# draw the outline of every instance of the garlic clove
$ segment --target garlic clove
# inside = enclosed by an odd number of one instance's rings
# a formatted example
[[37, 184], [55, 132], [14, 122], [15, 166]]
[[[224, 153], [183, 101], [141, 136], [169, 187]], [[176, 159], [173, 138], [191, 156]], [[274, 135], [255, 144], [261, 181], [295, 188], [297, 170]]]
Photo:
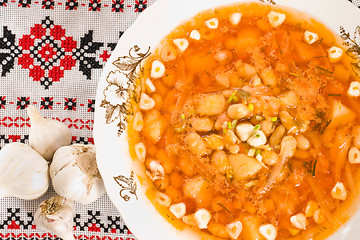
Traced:
[[133, 129], [138, 132], [142, 131], [144, 123], [143, 116], [141, 112], [142, 111], [138, 111], [138, 113], [137, 111], [134, 117], [133, 125]]
[[180, 38], [178, 39], [174, 39], [173, 42], [178, 48], [181, 52], [184, 52], [187, 48], [189, 44], [187, 39], [185, 38]]
[[161, 192], [157, 192], [155, 198], [158, 203], [162, 206], [166, 207], [170, 207], [171, 203], [172, 203], [172, 199], [167, 195]]
[[274, 11], [271, 11], [268, 15], [268, 19], [271, 26], [273, 27], [277, 27], [281, 25], [285, 20], [286, 19], [286, 15], [282, 13]]
[[97, 166], [96, 160], [95, 145], [90, 145], [75, 144], [70, 146], [65, 146], [58, 149], [54, 155], [53, 160], [50, 166], [50, 174], [55, 191], [60, 195], [68, 199], [84, 204], [88, 204], [94, 201], [103, 195], [105, 191], [104, 185]]
[[316, 42], [319, 38], [318, 34], [308, 31], [305, 31], [304, 34], [304, 38], [305, 42], [309, 44], [310, 45]]
[[51, 198], [42, 202], [39, 207], [35, 214], [34, 218], [34, 222], [37, 226], [39, 228], [46, 231], [53, 233], [57, 235], [65, 240], [73, 240], [75, 239], [72, 232], [73, 228], [73, 219], [75, 215], [75, 210], [73, 202], [63, 197], [59, 196], [55, 196]]
[[30, 106], [26, 109], [30, 118], [31, 124], [30, 132], [29, 137], [29, 145], [48, 161], [52, 159], [53, 155], [58, 148], [65, 146], [70, 145], [72, 138], [71, 133], [68, 127], [62, 123], [56, 120], [51, 119], [47, 119], [41, 116], [38, 110], [34, 106]]
[[194, 215], [195, 221], [196, 221], [199, 228], [202, 229], [206, 229], [210, 220], [212, 217], [211, 213], [208, 210], [204, 209], [200, 209], [196, 211]]
[[146, 147], [144, 143], [142, 142], [138, 143], [134, 146], [134, 147], [136, 155], [138, 160], [144, 163], [145, 162], [146, 154]]
[[170, 212], [177, 218], [183, 218], [186, 213], [186, 206], [184, 202], [182, 202], [180, 203], [174, 204], [169, 207]]
[[145, 111], [153, 109], [155, 105], [155, 100], [145, 93], [142, 93], [140, 99], [140, 101], [139, 106], [141, 110], [145, 110]]
[[205, 20], [205, 25], [210, 29], [214, 29], [218, 28], [218, 26], [219, 22], [217, 18], [213, 18], [211, 19], [210, 19], [206, 21]]
[[344, 50], [338, 47], [335, 46], [331, 47], [328, 51], [328, 57], [330, 62], [333, 63], [338, 62], [341, 58], [344, 52]]
[[159, 78], [163, 77], [166, 69], [165, 68], [164, 64], [158, 60], [156, 60], [152, 63], [151, 76], [153, 78]]
[[48, 162], [38, 153], [30, 147], [22, 143], [14, 142], [4, 146], [0, 152], [0, 192], [2, 196], [0, 197], [11, 196], [27, 200], [37, 199], [43, 195], [47, 190], [49, 185]]
[[189, 37], [195, 40], [200, 40], [201, 36], [200, 32], [197, 30], [192, 30], [190, 34], [189, 33]]
[[242, 14], [240, 13], [235, 13], [231, 14], [229, 19], [231, 23], [231, 24], [235, 26], [235, 25], [239, 24], [239, 23], [241, 20]]
[[228, 234], [229, 234], [231, 238], [235, 239], [239, 239], [238, 238], [242, 231], [242, 225], [241, 221], [234, 221], [236, 222], [232, 222], [226, 225], [226, 230]]

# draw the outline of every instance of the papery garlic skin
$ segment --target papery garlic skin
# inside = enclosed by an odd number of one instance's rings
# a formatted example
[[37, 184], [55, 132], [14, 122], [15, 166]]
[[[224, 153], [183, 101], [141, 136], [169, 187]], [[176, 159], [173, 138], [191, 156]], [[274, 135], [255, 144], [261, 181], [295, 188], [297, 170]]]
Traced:
[[39, 229], [56, 234], [64, 240], [73, 240], [75, 239], [72, 232], [73, 230], [73, 219], [75, 215], [75, 210], [73, 202], [61, 196], [55, 196], [51, 198], [42, 202], [39, 207], [34, 216], [34, 222]]
[[51, 161], [53, 155], [58, 148], [65, 146], [70, 145], [72, 140], [72, 136], [70, 131], [68, 127], [62, 123], [56, 120], [51, 119], [47, 119], [41, 116], [39, 112], [35, 107], [30, 105], [27, 109], [28, 114], [30, 118], [31, 124], [30, 132], [29, 137], [29, 145], [48, 161]]
[[37, 199], [43, 195], [47, 190], [49, 185], [48, 162], [43, 157], [30, 147], [22, 143], [14, 142], [6, 145], [0, 150], [0, 189], [1, 195], [0, 197], [11, 196], [27, 200]]
[[58, 149], [53, 156], [53, 160], [50, 166], [50, 174], [55, 191], [60, 195], [68, 199], [84, 204], [88, 204], [94, 201], [103, 195], [105, 191], [104, 184], [97, 167], [96, 159], [95, 146], [91, 145], [74, 144], [70, 146], [65, 146]]

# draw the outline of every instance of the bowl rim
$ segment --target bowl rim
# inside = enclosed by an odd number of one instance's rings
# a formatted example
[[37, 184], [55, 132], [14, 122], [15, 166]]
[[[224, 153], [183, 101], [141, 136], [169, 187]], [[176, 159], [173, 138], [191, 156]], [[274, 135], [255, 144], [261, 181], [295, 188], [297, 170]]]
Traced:
[[[254, 2], [269, 4], [274, 1], [281, 6], [294, 8], [304, 12], [328, 26], [335, 32], [339, 30], [333, 27], [340, 25], [334, 22], [334, 15], [347, 16], [336, 20], [341, 22], [340, 26], [346, 26], [347, 31], [351, 33], [358, 27], [356, 23], [360, 23], [360, 10], [347, 0], [319, 0], [315, 1], [309, 0], [221, 0], [200, 0], [196, 1], [190, 0], [179, 1], [175, 0], [158, 0], [145, 11], [141, 13], [129, 29], [124, 33], [106, 64], [99, 81], [95, 103], [94, 140], [97, 150], [97, 158], [99, 171], [103, 178], [105, 187], [109, 197], [123, 218], [125, 222], [138, 239], [167, 239], [169, 235], [174, 239], [182, 239], [180, 231], [176, 230], [159, 214], [140, 188], [142, 180], [133, 175], [133, 163], [128, 153], [122, 152], [118, 149], [128, 150], [126, 139], [128, 133], [124, 132], [119, 138], [117, 134], [118, 128], [116, 121], [107, 124], [104, 116], [108, 113], [102, 104], [104, 93], [109, 84], [108, 79], [111, 73], [119, 75], [120, 81], [126, 81], [123, 75], [117, 73], [118, 69], [113, 63], [119, 58], [129, 56], [131, 48], [135, 57], [139, 57], [139, 53], [143, 56], [147, 55], [149, 47], [157, 47], [160, 40], [179, 24], [193, 16], [201, 10], [208, 9], [218, 6], [224, 6], [235, 3]], [[338, 232], [350, 232], [349, 228], [360, 222], [360, 216], [349, 221], [335, 232], [329, 239], [342, 239], [346, 236]], [[121, 177], [120, 181], [126, 187], [121, 189], [116, 181], [115, 176]], [[176, 13], [164, 11], [164, 9], [177, 9]], [[157, 224], [148, 224], [147, 218]], [[326, 11], [322, 11], [325, 5], [330, 6]], [[126, 164], [115, 160], [123, 160], [127, 160]], [[121, 195], [121, 190], [127, 188], [131, 190], [125, 190]], [[185, 230], [186, 234], [193, 234]], [[139, 36], [147, 36], [140, 39]], [[118, 164], [114, 164], [113, 158]]]

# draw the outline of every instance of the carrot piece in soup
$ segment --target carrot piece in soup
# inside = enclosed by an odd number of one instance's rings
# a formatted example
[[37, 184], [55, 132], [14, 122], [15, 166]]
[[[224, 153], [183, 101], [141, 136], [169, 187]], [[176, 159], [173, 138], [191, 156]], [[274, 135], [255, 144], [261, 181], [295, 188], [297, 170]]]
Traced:
[[236, 46], [239, 51], [246, 51], [250, 49], [248, 48], [259, 46], [261, 42], [260, 39], [262, 34], [260, 30], [258, 28], [251, 26], [246, 26], [242, 28], [238, 31], [237, 40], [237, 42]]
[[204, 52], [200, 52], [193, 55], [189, 56], [186, 62], [186, 66], [187, 70], [191, 72], [196, 74], [197, 73], [205, 72], [217, 66], [217, 64], [216, 60], [213, 56], [213, 55], [206, 51]]

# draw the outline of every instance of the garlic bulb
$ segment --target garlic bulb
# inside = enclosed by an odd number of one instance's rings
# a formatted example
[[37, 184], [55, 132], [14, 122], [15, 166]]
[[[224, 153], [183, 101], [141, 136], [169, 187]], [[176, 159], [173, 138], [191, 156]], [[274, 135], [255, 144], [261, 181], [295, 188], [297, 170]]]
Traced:
[[48, 168], [48, 162], [34, 150], [30, 147], [22, 143], [14, 142], [4, 146], [0, 152], [0, 197], [11, 196], [27, 200], [36, 199], [42, 196], [47, 191], [49, 183]]
[[73, 219], [75, 215], [75, 210], [73, 202], [61, 196], [55, 196], [51, 198], [42, 202], [39, 207], [35, 214], [34, 218], [34, 222], [38, 228], [55, 234], [65, 240], [75, 240], [72, 232], [73, 228]]
[[29, 137], [29, 145], [48, 161], [52, 159], [53, 155], [58, 148], [65, 146], [70, 145], [72, 138], [71, 133], [68, 127], [62, 123], [56, 120], [51, 119], [47, 119], [41, 116], [38, 110], [33, 106], [28, 106], [27, 110], [31, 123], [31, 127]]
[[53, 187], [58, 194], [67, 198], [83, 204], [87, 204], [92, 202], [103, 195], [105, 191], [104, 185], [97, 166], [96, 160], [95, 149], [95, 145], [91, 145], [73, 144], [75, 145], [60, 147], [55, 153], [50, 168], [50, 175], [52, 179]]

